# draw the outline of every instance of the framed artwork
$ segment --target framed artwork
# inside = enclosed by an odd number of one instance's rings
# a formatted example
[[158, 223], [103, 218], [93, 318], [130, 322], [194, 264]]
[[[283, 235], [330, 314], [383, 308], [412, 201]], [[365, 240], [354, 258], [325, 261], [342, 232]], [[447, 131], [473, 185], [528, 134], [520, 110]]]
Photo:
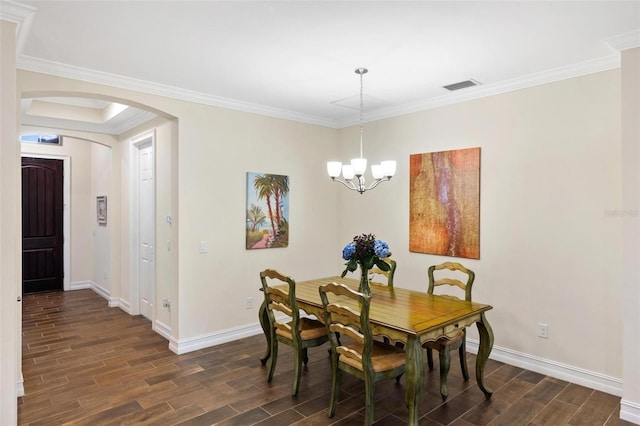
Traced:
[[99, 225], [106, 225], [107, 223], [107, 196], [98, 196], [97, 199], [97, 221]]
[[410, 192], [409, 251], [414, 252], [475, 259], [479, 259], [480, 239], [479, 231], [480, 225], [480, 148], [466, 149], [410, 155]]
[[287, 247], [289, 236], [289, 176], [281, 175], [247, 172], [246, 202], [246, 249], [258, 249]]

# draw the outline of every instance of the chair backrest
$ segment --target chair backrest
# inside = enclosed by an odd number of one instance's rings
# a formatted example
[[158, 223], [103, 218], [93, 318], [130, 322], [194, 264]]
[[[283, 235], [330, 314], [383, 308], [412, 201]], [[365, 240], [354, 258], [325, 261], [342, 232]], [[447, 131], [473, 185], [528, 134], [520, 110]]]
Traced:
[[[277, 329], [281, 329], [286, 331], [295, 337], [299, 336], [298, 329], [300, 315], [295, 296], [295, 283], [294, 279], [270, 268], [260, 272], [260, 277], [265, 299], [265, 303], [271, 326], [274, 328], [273, 333], [277, 333]], [[291, 318], [291, 323], [277, 321], [274, 312], [275, 311], [281, 312]], [[288, 284], [287, 291], [273, 286], [281, 284]]]
[[389, 271], [384, 271], [376, 266], [369, 270], [369, 277], [370, 281], [375, 282], [379, 282], [375, 280], [377, 276], [382, 276], [386, 281], [388, 286], [393, 287], [393, 279], [397, 264], [392, 258], [388, 258], [381, 259], [391, 266]]
[[[475, 273], [456, 262], [446, 262], [438, 265], [433, 265], [428, 268], [428, 280], [429, 278], [428, 294], [433, 294], [435, 286], [448, 285], [458, 287], [464, 291], [466, 301], [472, 301], [471, 294], [472, 287], [475, 277]], [[434, 278], [434, 271], [448, 270], [452, 272], [456, 271], [463, 276], [466, 276], [466, 281], [462, 281], [453, 274], [448, 274], [451, 275], [442, 277], [439, 273], [438, 278]]]
[[[371, 360], [371, 356], [373, 348], [373, 337], [369, 323], [370, 296], [357, 292], [342, 284], [330, 283], [319, 288], [324, 311], [324, 321], [332, 348], [339, 357], [342, 362], [360, 370], [373, 373], [373, 366]], [[345, 346], [341, 344], [337, 334], [341, 336], [347, 336], [355, 341], [356, 345]]]

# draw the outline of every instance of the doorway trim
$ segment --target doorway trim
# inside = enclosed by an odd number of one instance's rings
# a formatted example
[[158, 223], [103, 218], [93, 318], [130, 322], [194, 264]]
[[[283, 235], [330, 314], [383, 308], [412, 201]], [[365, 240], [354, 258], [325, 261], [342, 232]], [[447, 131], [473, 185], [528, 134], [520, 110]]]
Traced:
[[63, 160], [63, 275], [63, 290], [67, 291], [71, 290], [71, 282], [70, 265], [71, 257], [70, 253], [71, 239], [70, 233], [71, 231], [70, 213], [71, 209], [71, 188], [70, 183], [71, 157], [66, 155], [61, 155], [26, 152], [21, 152], [21, 157], [50, 159]]
[[129, 259], [130, 271], [129, 275], [130, 289], [130, 300], [129, 313], [132, 315], [140, 315], [139, 257], [140, 255], [139, 244], [139, 236], [140, 232], [138, 219], [139, 215], [139, 195], [138, 191], [139, 171], [139, 150], [141, 146], [151, 143], [153, 154], [153, 174], [154, 196], [153, 204], [154, 220], [153, 232], [154, 236], [154, 249], [152, 254], [153, 262], [153, 281], [151, 290], [153, 303], [153, 308], [151, 314], [151, 320], [154, 324], [156, 315], [155, 310], [156, 305], [155, 301], [156, 279], [156, 256], [157, 240], [155, 219], [156, 201], [155, 193], [156, 191], [156, 166], [155, 168], [156, 151], [155, 130], [151, 130], [131, 138], [129, 145], [129, 241]]

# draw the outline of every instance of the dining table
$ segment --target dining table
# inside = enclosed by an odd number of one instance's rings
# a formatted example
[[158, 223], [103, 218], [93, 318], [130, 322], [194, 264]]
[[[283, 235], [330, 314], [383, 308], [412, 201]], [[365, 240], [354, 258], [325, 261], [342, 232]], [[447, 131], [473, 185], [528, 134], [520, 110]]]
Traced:
[[[406, 361], [405, 380], [405, 401], [408, 411], [408, 424], [418, 425], [418, 407], [422, 394], [425, 367], [422, 344], [445, 337], [453, 337], [466, 327], [476, 324], [479, 335], [479, 344], [476, 361], [476, 380], [479, 387], [486, 397], [490, 398], [493, 392], [484, 382], [484, 369], [493, 346], [494, 338], [492, 329], [484, 314], [493, 307], [486, 304], [465, 301], [452, 296], [442, 295], [430, 295], [425, 292], [371, 283], [371, 298], [369, 318], [373, 334], [387, 338], [392, 342], [400, 342], [404, 345]], [[339, 277], [328, 277], [296, 282], [295, 290], [298, 308], [322, 321], [324, 317], [323, 308], [319, 293], [319, 287], [331, 283], [344, 284], [353, 289], [358, 290], [359, 280]], [[259, 321], [267, 339], [267, 351], [261, 359], [264, 366], [270, 356], [270, 346], [269, 321], [264, 302], [259, 309]], [[286, 284], [283, 288], [287, 292]]]

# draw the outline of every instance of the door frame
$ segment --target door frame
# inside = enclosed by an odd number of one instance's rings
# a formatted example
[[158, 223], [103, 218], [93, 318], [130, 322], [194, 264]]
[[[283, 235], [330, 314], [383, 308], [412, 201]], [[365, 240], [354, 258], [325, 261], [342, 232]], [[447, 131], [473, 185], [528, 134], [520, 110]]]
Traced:
[[[71, 167], [71, 157], [67, 155], [61, 155], [37, 153], [21, 152], [21, 157], [63, 160], [63, 275], [63, 291], [69, 291], [71, 288], [71, 278], [70, 269], [71, 257], [70, 253], [71, 239], [70, 235], [71, 229], [70, 215], [71, 197], [70, 173]], [[22, 229], [19, 234], [22, 235]]]
[[140, 315], [139, 259], [140, 255], [139, 244], [139, 193], [139, 151], [141, 146], [151, 143], [153, 154], [153, 190], [154, 194], [153, 205], [153, 227], [154, 247], [152, 255], [153, 261], [153, 275], [151, 291], [151, 297], [153, 301], [153, 308], [151, 313], [151, 317], [152, 324], [155, 320], [156, 314], [156, 303], [155, 299], [156, 281], [156, 264], [157, 234], [155, 221], [156, 199], [156, 152], [155, 129], [136, 136], [130, 139], [129, 148], [129, 234], [130, 296], [130, 315]]

